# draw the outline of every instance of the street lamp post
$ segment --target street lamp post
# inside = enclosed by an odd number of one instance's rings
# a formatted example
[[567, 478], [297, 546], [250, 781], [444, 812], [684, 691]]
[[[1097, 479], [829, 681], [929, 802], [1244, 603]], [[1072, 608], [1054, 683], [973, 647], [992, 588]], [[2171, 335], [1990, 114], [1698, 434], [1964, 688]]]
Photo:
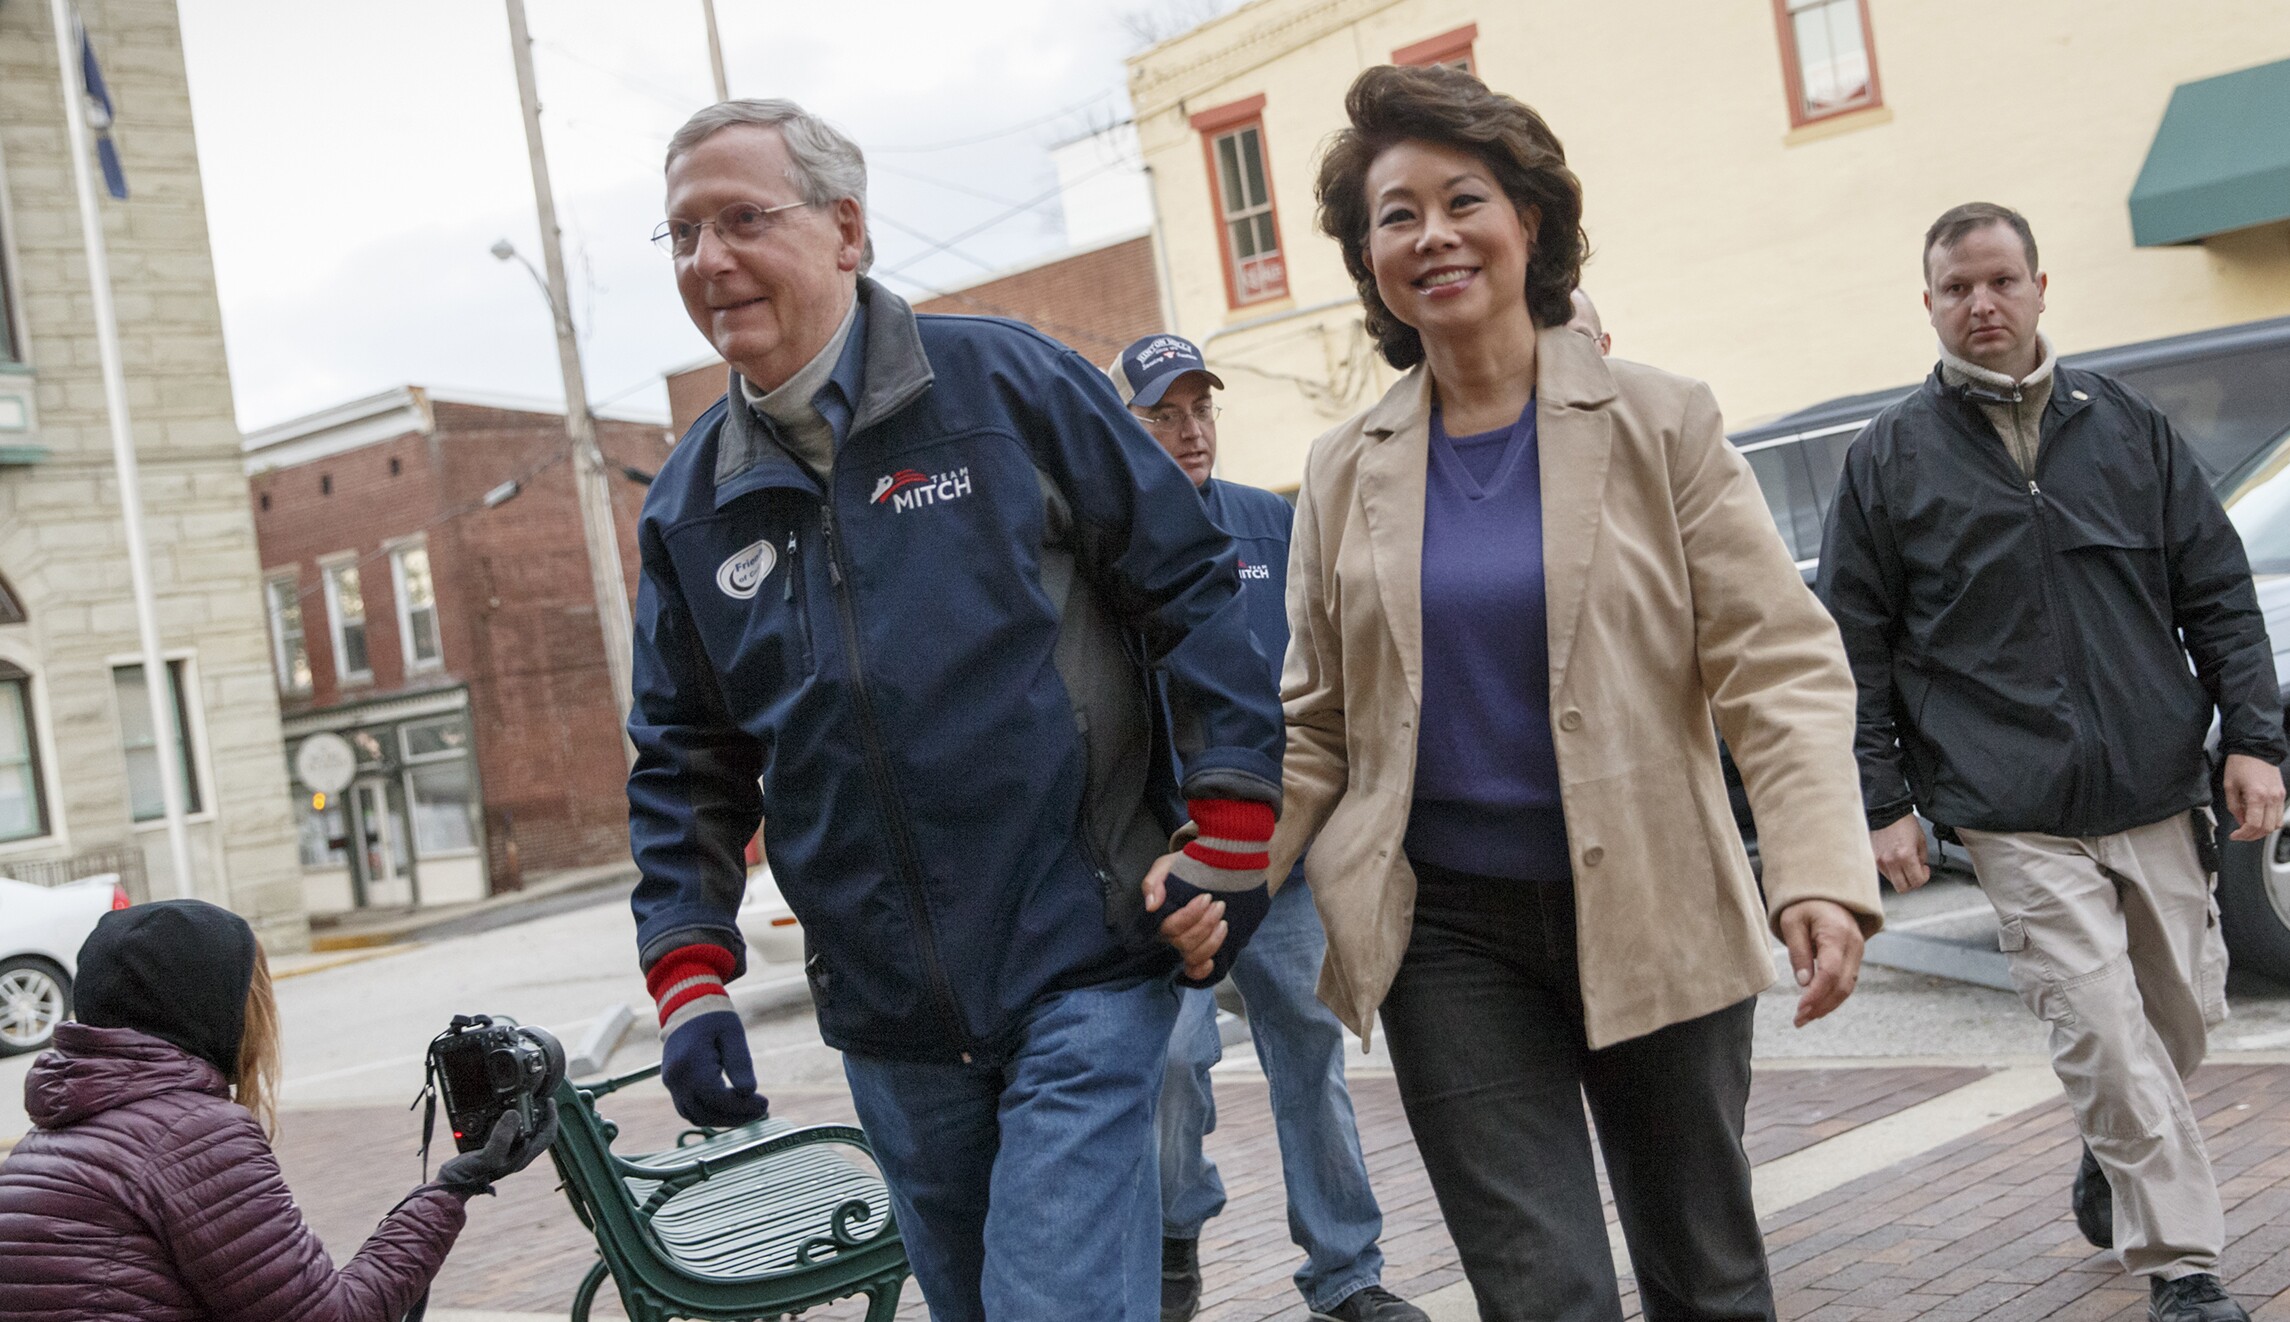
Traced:
[[[584, 375], [571, 314], [560, 239], [542, 137], [530, 37], [522, 0], [506, 0], [514, 59], [530, 159], [546, 273], [544, 287], [553, 315], [565, 396], [567, 433], [573, 449], [576, 483], [596, 605], [616, 710], [623, 726], [623, 757], [633, 757], [625, 736], [625, 722], [632, 705], [632, 624], [609, 487], [587, 400]], [[503, 260], [518, 256], [505, 239], [493, 246], [494, 255]]]

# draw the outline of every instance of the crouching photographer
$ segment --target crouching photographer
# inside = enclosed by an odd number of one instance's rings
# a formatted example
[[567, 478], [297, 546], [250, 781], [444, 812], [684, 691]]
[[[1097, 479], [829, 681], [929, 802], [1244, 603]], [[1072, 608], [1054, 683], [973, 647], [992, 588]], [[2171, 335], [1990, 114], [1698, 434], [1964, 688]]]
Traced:
[[228, 910], [181, 899], [106, 914], [79, 953], [76, 1023], [64, 1024], [26, 1078], [26, 1107], [35, 1127], [0, 1163], [0, 1322], [229, 1319], [233, 1322], [395, 1322], [422, 1298], [465, 1222], [464, 1201], [535, 1160], [554, 1136], [553, 1112], [507, 1106], [474, 1150], [455, 1155], [389, 1213], [348, 1264], [338, 1272], [296, 1208], [266, 1134], [275, 1124], [280, 1055], [279, 1026], [267, 966], [249, 925]]

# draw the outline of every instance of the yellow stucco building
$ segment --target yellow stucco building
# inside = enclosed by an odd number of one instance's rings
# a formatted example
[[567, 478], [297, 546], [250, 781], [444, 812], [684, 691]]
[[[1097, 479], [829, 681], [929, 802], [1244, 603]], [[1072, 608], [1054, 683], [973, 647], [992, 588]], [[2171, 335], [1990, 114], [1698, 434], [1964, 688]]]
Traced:
[[[1942, 209], [1972, 199], [2002, 202], [2030, 216], [2051, 281], [2046, 330], [2068, 352], [2290, 313], [2290, 115], [2257, 124], [2236, 103], [2289, 85], [2290, 38], [2290, 4], [2275, 0], [1627, 0], [1567, 5], [1448, 0], [1259, 0], [1133, 57], [1130, 84], [1177, 329], [1200, 343], [1226, 383], [1221, 475], [1278, 489], [1295, 485], [1311, 439], [1375, 399], [1394, 376], [1373, 354], [1334, 243], [1317, 234], [1311, 190], [1320, 144], [1342, 124], [1342, 95], [1360, 69], [1382, 62], [1457, 62], [1546, 115], [1584, 183], [1592, 258], [1583, 273], [1619, 354], [1709, 380], [1737, 427], [1836, 396], [1909, 383], [1930, 370], [1935, 343], [1920, 306], [1920, 235]], [[2133, 187], [2157, 197], [2134, 236]]]

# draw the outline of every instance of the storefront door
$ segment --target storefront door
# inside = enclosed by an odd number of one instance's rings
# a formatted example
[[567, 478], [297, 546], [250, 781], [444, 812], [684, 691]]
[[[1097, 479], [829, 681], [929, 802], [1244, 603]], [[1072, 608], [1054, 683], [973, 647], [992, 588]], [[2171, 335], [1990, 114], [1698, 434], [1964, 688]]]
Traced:
[[371, 776], [353, 783], [350, 797], [353, 839], [358, 852], [357, 861], [362, 883], [364, 905], [376, 907], [410, 906], [415, 902], [403, 811], [394, 801], [392, 780]]

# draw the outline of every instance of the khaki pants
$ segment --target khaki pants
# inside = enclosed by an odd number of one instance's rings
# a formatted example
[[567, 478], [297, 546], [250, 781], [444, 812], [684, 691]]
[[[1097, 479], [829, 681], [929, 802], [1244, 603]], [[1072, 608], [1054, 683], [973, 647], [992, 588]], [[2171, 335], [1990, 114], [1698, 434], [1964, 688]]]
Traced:
[[2224, 1239], [2223, 1213], [2213, 1173], [2182, 1082], [2205, 1057], [2208, 1029], [2225, 1021], [2226, 956], [2208, 874], [2201, 864], [2192, 823], [2183, 814], [2123, 833], [2079, 840], [2041, 834], [1959, 831], [2001, 924], [2001, 944], [2022, 999], [2050, 1028], [2052, 1058], [2083, 1135], [2109, 1180], [2113, 1196], [2115, 1246], [2129, 1272], [2168, 1279], [2215, 1270]]

